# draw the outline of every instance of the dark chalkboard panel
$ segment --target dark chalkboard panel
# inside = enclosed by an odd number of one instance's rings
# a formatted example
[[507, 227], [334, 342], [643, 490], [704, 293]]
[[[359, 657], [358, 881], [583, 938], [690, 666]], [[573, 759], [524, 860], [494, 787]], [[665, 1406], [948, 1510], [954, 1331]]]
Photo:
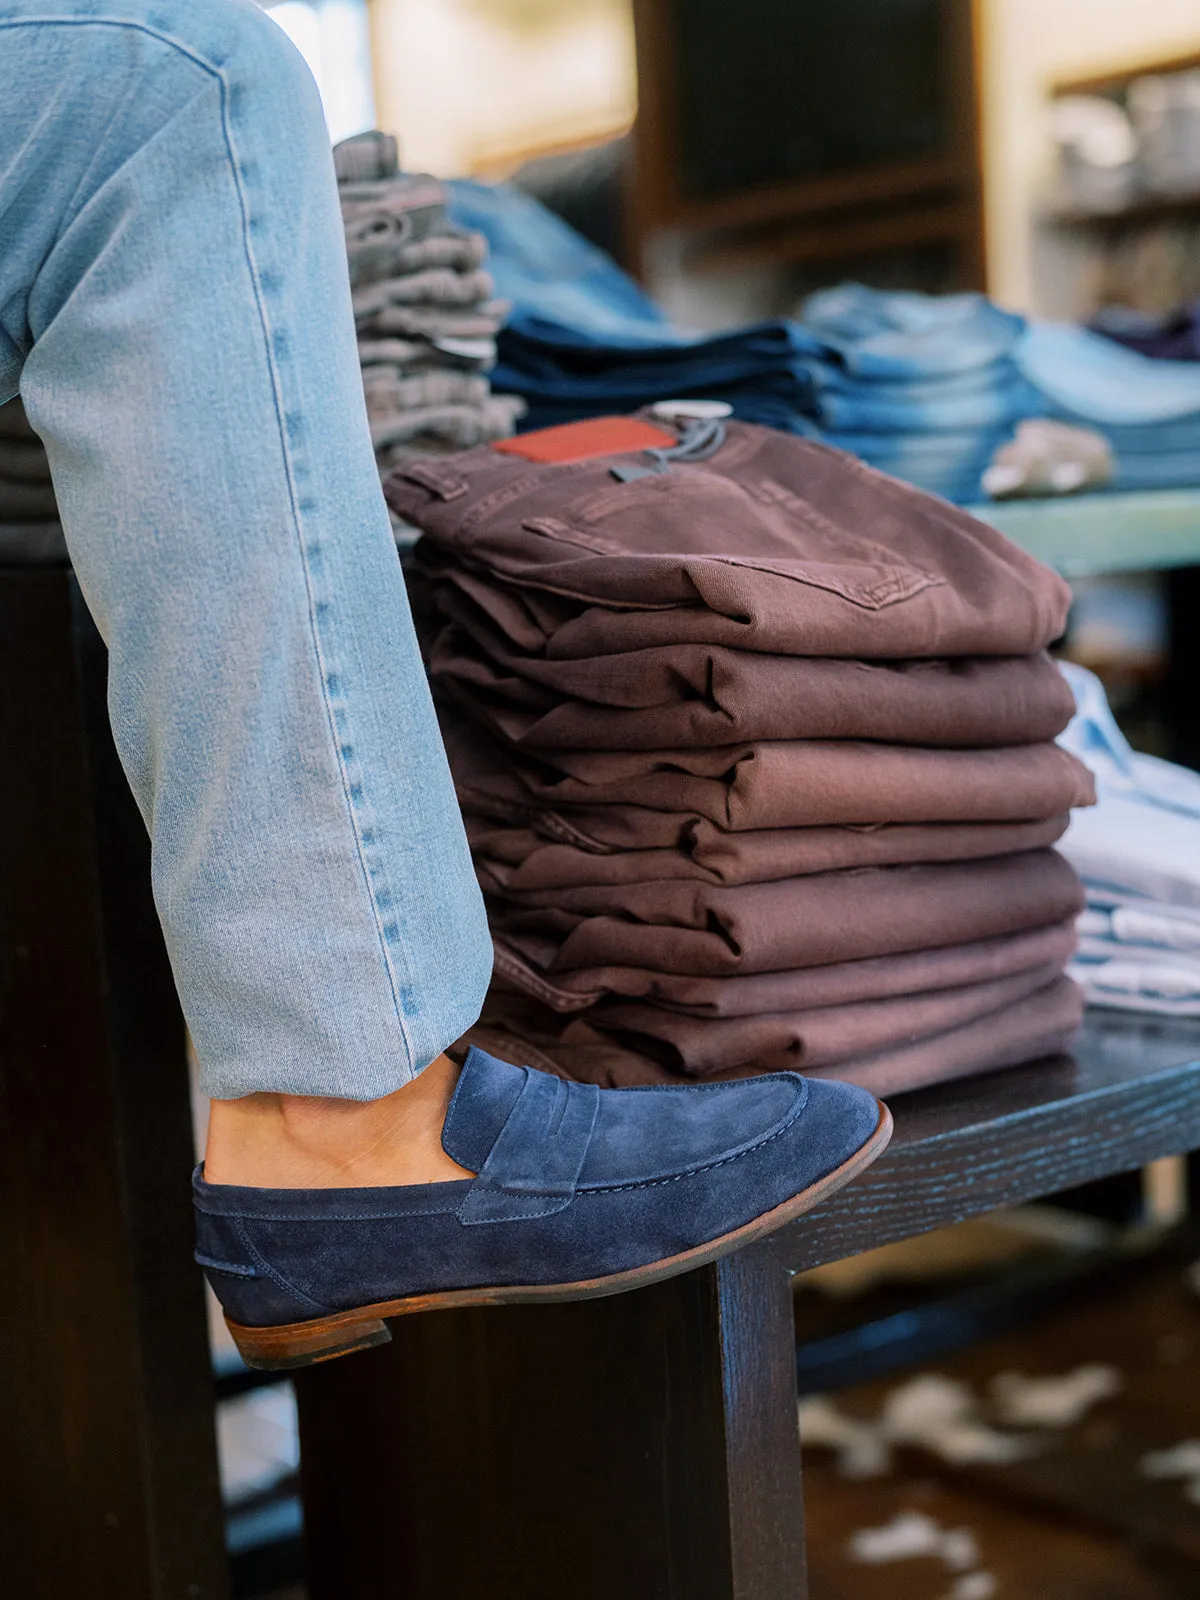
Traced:
[[675, 62], [679, 194], [688, 201], [711, 201], [752, 185], [784, 183], [942, 155], [953, 136], [953, 112], [948, 103], [943, 0], [669, 0], [671, 49]]

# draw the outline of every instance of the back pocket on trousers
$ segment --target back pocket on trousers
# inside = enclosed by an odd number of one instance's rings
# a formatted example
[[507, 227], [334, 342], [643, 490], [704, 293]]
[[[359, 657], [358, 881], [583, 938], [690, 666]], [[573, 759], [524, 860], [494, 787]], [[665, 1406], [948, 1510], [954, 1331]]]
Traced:
[[769, 574], [834, 593], [867, 609], [882, 609], [945, 581], [910, 564], [891, 549], [836, 524], [769, 478], [740, 483], [702, 468], [677, 468], [587, 495], [568, 505], [556, 526], [565, 542], [576, 543], [605, 554], [656, 555], [708, 561]]

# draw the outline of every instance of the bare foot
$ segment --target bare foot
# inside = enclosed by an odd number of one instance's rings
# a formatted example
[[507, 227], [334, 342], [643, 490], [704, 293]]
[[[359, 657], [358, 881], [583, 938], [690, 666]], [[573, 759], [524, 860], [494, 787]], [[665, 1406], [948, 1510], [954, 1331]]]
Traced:
[[211, 1183], [272, 1188], [333, 1188], [421, 1184], [472, 1177], [441, 1148], [441, 1131], [459, 1068], [443, 1054], [406, 1086], [379, 1100], [366, 1102], [260, 1093], [234, 1100], [212, 1101], [203, 1176]]

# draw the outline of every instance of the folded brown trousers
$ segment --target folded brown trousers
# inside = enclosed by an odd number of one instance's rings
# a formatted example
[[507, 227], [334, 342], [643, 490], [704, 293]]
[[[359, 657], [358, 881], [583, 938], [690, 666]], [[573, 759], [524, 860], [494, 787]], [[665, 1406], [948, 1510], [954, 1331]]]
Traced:
[[773, 655], [700, 645], [678, 645], [566, 662], [522, 657], [493, 638], [452, 625], [444, 629], [429, 650], [428, 667], [434, 682], [510, 743], [532, 749], [643, 750], [720, 746], [746, 741], [817, 739], [882, 740], [894, 744], [957, 747], [1021, 745], [1055, 738], [1069, 722], [1075, 705], [1068, 684], [1048, 655], [886, 662]]
[[[1005, 1004], [992, 1013], [926, 1038], [810, 1070], [813, 1077], [827, 1076], [854, 1082], [883, 1097], [935, 1084], [1054, 1056], [1068, 1049], [1082, 1019], [1083, 998], [1071, 980], [1059, 977], [1017, 1005]], [[565, 1022], [534, 1003], [499, 994], [490, 997], [481, 1020], [465, 1039], [503, 1057], [605, 1088], [687, 1081], [662, 1063], [626, 1047], [578, 1017]], [[751, 1076], [758, 1067], [741, 1068], [714, 1075], [719, 1079]]]
[[[813, 741], [677, 752], [676, 773], [645, 773], [652, 758], [607, 752], [600, 757], [557, 755], [555, 765], [578, 760], [586, 771], [597, 760], [642, 765], [643, 776], [604, 786], [555, 777], [553, 768], [508, 751], [443, 699], [438, 710], [459, 800], [466, 807], [588, 851], [639, 850], [691, 850], [690, 837], [716, 838], [721, 829], [782, 835], [786, 829], [870, 829], [906, 821], [891, 810], [891, 792], [853, 787], [895, 778], [912, 800], [914, 773], [929, 804], [913, 806], [934, 814], [906, 820], [968, 826], [996, 822], [1042, 821], [1094, 800], [1090, 772], [1057, 746], [1019, 746], [1012, 750], [913, 750], [908, 747]], [[625, 805], [614, 800], [613, 787], [661, 798], [685, 791], [704, 802], [704, 810], [672, 811], [641, 803]], [[933, 778], [938, 762], [953, 762], [958, 791], [952, 804]], [[955, 806], [971, 793], [983, 816], [964, 816]], [[830, 770], [843, 789], [810, 787], [830, 779]], [[715, 779], [685, 768], [718, 767]], [[756, 752], [764, 753], [755, 771]]]
[[465, 820], [478, 874], [485, 890], [503, 895], [592, 884], [627, 884], [669, 879], [740, 885], [848, 868], [978, 859], [1052, 846], [1066, 831], [1070, 816], [1065, 813], [1042, 822], [882, 824], [859, 827], [819, 827], [730, 832], [703, 818], [685, 828], [676, 848], [632, 849], [601, 853], [544, 837], [532, 829], [507, 824], [467, 808]]
[[[1062, 922], [1082, 909], [1082, 888], [1072, 868], [1053, 851], [1043, 850], [978, 862], [871, 868], [734, 887], [668, 882], [555, 891], [554, 906], [532, 910], [493, 900], [490, 906], [494, 934], [532, 965], [547, 975], [622, 965], [701, 976], [770, 972], [943, 946]], [[589, 976], [578, 981], [594, 989]]]
[[769, 1013], [718, 1020], [686, 1016], [648, 1004], [609, 1004], [589, 1012], [587, 1022], [651, 1055], [684, 1076], [703, 1077], [737, 1068], [808, 1071], [913, 1043], [1021, 1003], [1062, 975], [1062, 965], [1050, 962], [1001, 978], [956, 988], [789, 1013]]
[[877, 659], [1035, 653], [1062, 633], [1070, 594], [1062, 580], [994, 530], [955, 507], [865, 467], [847, 454], [773, 430], [731, 421], [725, 441], [710, 459], [615, 482], [612, 469], [646, 465], [640, 452], [563, 464], [536, 464], [484, 447], [449, 460], [425, 459], [401, 468], [386, 483], [391, 508], [426, 532], [445, 559], [559, 601], [540, 610], [545, 655], [584, 658], [656, 645], [694, 641], [791, 654]]
[[555, 974], [552, 978], [537, 970], [500, 940], [495, 951], [497, 984], [534, 997], [563, 1013], [586, 1010], [607, 996], [651, 1002], [684, 1015], [704, 1019], [734, 1018], [826, 1007], [834, 1008], [996, 981], [1046, 964], [1064, 969], [1077, 944], [1074, 921], [940, 947], [761, 974], [720, 977], [699, 977], [623, 965]]
[[1018, 1005], [1005, 1005], [988, 1015], [935, 1036], [824, 1068], [813, 1068], [813, 1076], [827, 1076], [853, 1082], [879, 1096], [893, 1095], [939, 1083], [1030, 1062], [1067, 1052], [1083, 1020], [1083, 993], [1069, 978], [1061, 976]]
[[[703, 749], [642, 752], [560, 751], [538, 760], [513, 754], [506, 763], [530, 801], [547, 807], [629, 805], [679, 815], [681, 828], [688, 814], [704, 817], [728, 830], [744, 830], [875, 823], [1008, 822], [1039, 820], [1094, 801], [1094, 783], [1088, 770], [1072, 755], [1051, 742], [993, 749], [946, 750], [853, 741], [764, 741]], [[469, 793], [477, 774], [469, 769], [463, 773]]]

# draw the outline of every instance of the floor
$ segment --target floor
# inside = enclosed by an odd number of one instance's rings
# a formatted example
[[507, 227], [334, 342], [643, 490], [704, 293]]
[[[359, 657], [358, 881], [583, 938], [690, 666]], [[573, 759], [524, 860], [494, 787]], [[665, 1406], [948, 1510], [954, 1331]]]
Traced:
[[[865, 1489], [839, 1479], [827, 1465], [814, 1466], [807, 1480], [811, 1600], [1025, 1600], [1179, 1600], [1199, 1594], [1198, 1579], [1156, 1572], [1156, 1562], [1121, 1539], [972, 1492], [969, 1488], [906, 1474], [902, 1481]], [[947, 1560], [941, 1552], [868, 1562], [862, 1559], [862, 1529], [915, 1529], [909, 1543], [919, 1547], [921, 1529], [911, 1521], [915, 1513], [945, 1532], [965, 1534], [967, 1561]]]
[[1200, 1591], [1200, 1283], [1174, 1261], [1094, 1284], [1066, 1307], [939, 1363], [802, 1403], [811, 1600], [1048, 1600], [1198, 1600]]
[[[1200, 1271], [1188, 1267], [1190, 1255], [1149, 1252], [1073, 1290], [1062, 1305], [937, 1362], [801, 1401], [811, 1600], [1155, 1600], [1200, 1600]], [[957, 1290], [987, 1274], [1094, 1251], [1113, 1235], [1106, 1223], [1038, 1208], [1027, 1208], [823, 1269], [800, 1281], [797, 1325], [808, 1338]], [[294, 1420], [287, 1390], [233, 1408], [221, 1443], [227, 1489], [250, 1491], [258, 1475], [294, 1470]], [[264, 1595], [261, 1600], [306, 1600], [302, 1587]]]

